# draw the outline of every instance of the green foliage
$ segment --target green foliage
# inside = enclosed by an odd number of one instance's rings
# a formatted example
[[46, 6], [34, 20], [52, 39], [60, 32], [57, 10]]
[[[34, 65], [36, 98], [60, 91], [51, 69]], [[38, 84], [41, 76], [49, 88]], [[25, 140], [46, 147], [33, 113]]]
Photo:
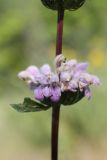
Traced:
[[50, 108], [51, 107], [46, 106], [42, 104], [32, 100], [29, 98], [25, 98], [23, 103], [17, 104], [11, 104], [12, 107], [19, 112], [34, 112], [46, 110]]
[[79, 90], [76, 91], [78, 92], [69, 92], [71, 91], [63, 92], [62, 95], [61, 100], [61, 104], [66, 105], [72, 105], [80, 101], [84, 96], [84, 92], [82, 92]]
[[62, 93], [61, 100], [60, 99], [59, 104], [57, 103], [53, 103], [49, 100], [51, 99], [45, 98], [46, 99], [42, 101], [42, 103], [32, 100], [29, 98], [24, 98], [24, 102], [23, 103], [15, 104], [11, 104], [12, 107], [19, 112], [36, 112], [40, 111], [47, 110], [51, 107], [54, 107], [56, 105], [62, 105], [60, 104], [67, 105], [71, 105], [76, 103], [81, 100], [84, 96], [84, 93], [79, 91], [79, 90], [76, 92], [71, 92], [69, 91]]
[[58, 10], [59, 8], [64, 10], [68, 9], [66, 10], [75, 10], [79, 8], [84, 4], [85, 0], [61, 0], [63, 1], [59, 0], [61, 1], [55, 0], [41, 0], [45, 7], [46, 7], [53, 10]]

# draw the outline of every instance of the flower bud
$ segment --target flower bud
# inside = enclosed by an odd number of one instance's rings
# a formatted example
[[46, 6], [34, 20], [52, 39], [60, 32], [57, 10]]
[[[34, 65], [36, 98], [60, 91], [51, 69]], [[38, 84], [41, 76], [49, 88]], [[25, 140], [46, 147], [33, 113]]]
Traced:
[[85, 0], [41, 0], [43, 4], [44, 5], [50, 9], [55, 10], [61, 9], [66, 10], [75, 10], [79, 8], [84, 4]]

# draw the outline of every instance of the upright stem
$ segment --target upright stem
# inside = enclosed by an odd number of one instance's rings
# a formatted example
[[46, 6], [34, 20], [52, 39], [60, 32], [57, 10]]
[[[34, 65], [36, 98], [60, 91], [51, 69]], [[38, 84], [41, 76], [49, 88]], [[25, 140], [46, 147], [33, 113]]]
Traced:
[[63, 26], [64, 14], [64, 10], [63, 9], [59, 9], [58, 12], [57, 26], [57, 33], [56, 46], [56, 56], [62, 53], [62, 45], [63, 31]]
[[[53, 106], [52, 111], [52, 123], [51, 138], [51, 160], [58, 160], [58, 138], [59, 122], [60, 107], [58, 104], [57, 106]], [[59, 9], [58, 12], [57, 28], [57, 33], [56, 48], [56, 56], [62, 53], [62, 44], [63, 28], [63, 23], [64, 15], [64, 11], [63, 9]]]
[[51, 137], [52, 135], [51, 140], [51, 144], [52, 145], [51, 148], [52, 146], [51, 150], [52, 148], [51, 153], [51, 160], [58, 160], [58, 137], [59, 123], [59, 118], [60, 110], [60, 106], [54, 106], [52, 109], [52, 131], [51, 135], [52, 133]]

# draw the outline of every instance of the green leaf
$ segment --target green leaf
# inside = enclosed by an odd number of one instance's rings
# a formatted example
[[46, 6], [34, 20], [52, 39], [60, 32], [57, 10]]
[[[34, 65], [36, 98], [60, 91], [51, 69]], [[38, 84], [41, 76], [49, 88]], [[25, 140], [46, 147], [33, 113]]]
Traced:
[[48, 110], [50, 107], [46, 105], [42, 104], [30, 99], [31, 98], [25, 98], [23, 103], [15, 104], [11, 104], [12, 107], [19, 112], [35, 112], [39, 111]]
[[66, 105], [72, 105], [76, 103], [81, 100], [84, 96], [84, 92], [81, 92], [78, 88], [77, 92], [75, 92], [67, 91], [62, 93], [61, 102], [61, 104]]

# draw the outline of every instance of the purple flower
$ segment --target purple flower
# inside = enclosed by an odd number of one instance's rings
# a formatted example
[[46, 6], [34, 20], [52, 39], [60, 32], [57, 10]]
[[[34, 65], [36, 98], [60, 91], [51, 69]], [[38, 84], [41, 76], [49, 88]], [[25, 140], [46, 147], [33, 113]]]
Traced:
[[29, 85], [31, 82], [35, 82], [35, 78], [39, 73], [40, 75], [39, 70], [36, 66], [30, 66], [25, 70], [21, 71], [18, 75], [19, 79], [23, 80], [27, 82]]
[[90, 101], [90, 99], [92, 95], [89, 87], [86, 87], [85, 90], [85, 95]]
[[50, 80], [52, 84], [54, 83], [59, 84], [59, 78], [57, 74], [54, 74], [52, 75]]
[[69, 60], [65, 63], [68, 65], [70, 70], [72, 70], [75, 66], [76, 68], [77, 63], [78, 62], [74, 59], [70, 60]]
[[66, 71], [62, 72], [61, 72], [60, 76], [60, 80], [63, 82], [68, 82], [72, 79], [71, 78], [70, 72]]
[[60, 99], [61, 95], [61, 91], [60, 87], [56, 86], [57, 87], [52, 87], [51, 89], [51, 93], [52, 97], [51, 95], [51, 100], [54, 102], [58, 102]]
[[92, 75], [92, 84], [95, 85], [100, 85], [101, 84], [99, 78], [96, 76]]
[[26, 70], [30, 75], [35, 76], [38, 74], [39, 74], [39, 69], [35, 66], [31, 66], [26, 69]]
[[76, 66], [76, 72], [79, 71], [83, 72], [84, 70], [85, 72], [88, 66], [88, 63], [84, 62], [86, 63], [78, 63]]
[[85, 80], [87, 79], [81, 78], [79, 80], [79, 87], [80, 91], [84, 91], [82, 90], [90, 84], [91, 83], [89, 83]]
[[68, 89], [73, 92], [76, 92], [78, 88], [78, 82], [75, 80], [71, 80], [69, 83]]
[[43, 65], [40, 69], [41, 73], [46, 76], [50, 76], [51, 74], [51, 69], [49, 65], [47, 64]]
[[34, 95], [36, 99], [42, 101], [44, 98], [43, 92], [43, 88], [41, 86], [37, 87], [34, 91]]
[[[35, 66], [31, 66], [26, 69], [27, 70], [21, 71], [18, 75], [18, 77], [26, 82], [34, 92], [34, 96], [36, 100], [42, 101], [45, 99], [50, 100], [55, 103], [59, 102], [63, 96], [64, 95], [71, 93], [71, 96], [73, 92], [75, 96], [77, 91], [78, 94], [78, 89], [80, 94], [83, 93], [89, 100], [91, 97], [90, 85], [99, 85], [100, 83], [100, 81], [98, 77], [90, 74], [86, 72], [88, 65], [89, 64], [84, 62], [80, 63], [76, 63], [78, 62], [74, 59], [70, 60], [66, 60], [62, 54], [55, 58], [56, 68], [56, 73], [54, 73], [51, 71], [51, 67], [47, 64], [43, 65], [40, 69]], [[82, 96], [77, 96], [80, 97]]]
[[49, 86], [45, 86], [47, 87], [43, 87], [43, 95], [46, 97], [50, 97], [51, 95], [51, 90]]

